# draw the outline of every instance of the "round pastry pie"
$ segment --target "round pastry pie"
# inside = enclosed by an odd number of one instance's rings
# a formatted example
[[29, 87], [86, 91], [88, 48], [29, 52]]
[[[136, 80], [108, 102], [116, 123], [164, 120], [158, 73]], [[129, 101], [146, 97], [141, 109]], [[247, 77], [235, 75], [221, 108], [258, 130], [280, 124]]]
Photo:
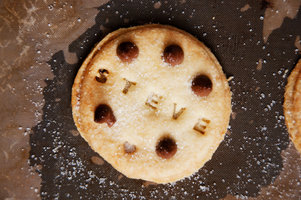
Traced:
[[301, 153], [301, 59], [300, 59], [288, 78], [288, 82], [286, 86], [284, 104], [284, 109], [285, 119], [291, 139], [293, 142], [297, 150]]
[[207, 47], [188, 33], [170, 26], [156, 25], [146, 25], [123, 29], [120, 29], [107, 35], [92, 51], [82, 65], [75, 79], [72, 91], [72, 108], [74, 121], [81, 135], [95, 151], [116, 169], [130, 178], [141, 179], [158, 183], [170, 183], [191, 175], [199, 169], [210, 159], [224, 137], [228, 126], [231, 110], [231, 95], [228, 83], [220, 65], [217, 60]]

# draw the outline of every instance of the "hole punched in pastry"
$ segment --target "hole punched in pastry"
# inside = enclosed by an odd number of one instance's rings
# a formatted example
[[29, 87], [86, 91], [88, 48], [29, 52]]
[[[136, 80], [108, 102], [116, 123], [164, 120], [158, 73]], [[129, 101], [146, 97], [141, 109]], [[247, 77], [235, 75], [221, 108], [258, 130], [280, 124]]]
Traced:
[[182, 49], [179, 45], [173, 44], [168, 46], [164, 49], [163, 56], [163, 58], [164, 62], [165, 62], [171, 65], [171, 66], [175, 66], [181, 64], [183, 62], [184, 58], [184, 53]]
[[138, 47], [132, 42], [128, 42], [123, 42], [119, 44], [116, 51], [117, 55], [123, 63], [124, 62], [129, 63], [131, 62], [138, 57], [139, 51]]
[[175, 155], [177, 151], [177, 145], [175, 141], [172, 137], [168, 136], [162, 136], [164, 137], [160, 138], [156, 146], [156, 152], [158, 156], [164, 159], [169, 159]]
[[110, 106], [109, 106], [105, 104], [99, 104], [95, 110], [94, 115], [94, 121], [97, 123], [108, 123], [106, 124], [110, 127], [112, 127], [116, 121], [116, 119]]
[[205, 75], [197, 75], [192, 81], [191, 88], [194, 93], [198, 96], [203, 97], [207, 96], [211, 93], [212, 89], [212, 83], [209, 77]]

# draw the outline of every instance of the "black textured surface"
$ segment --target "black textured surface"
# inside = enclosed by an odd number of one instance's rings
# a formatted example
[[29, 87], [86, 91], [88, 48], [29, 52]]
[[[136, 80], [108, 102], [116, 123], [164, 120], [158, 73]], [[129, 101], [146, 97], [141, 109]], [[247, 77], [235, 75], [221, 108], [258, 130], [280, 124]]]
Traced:
[[[291, 70], [300, 56], [295, 51], [294, 43], [296, 36], [300, 35], [301, 13], [293, 20], [286, 18], [281, 28], [274, 31], [270, 36], [267, 44], [263, 44], [262, 35], [263, 21], [259, 18], [265, 14], [260, 1], [249, 2], [252, 9], [242, 13], [239, 9], [245, 5], [245, 1], [187, 1], [183, 4], [179, 1], [162, 1], [160, 9], [155, 9], [153, 1], [139, 1], [133, 2], [115, 0], [99, 8], [99, 13], [95, 19], [96, 24], [69, 45], [70, 52], [75, 52], [80, 61], [76, 64], [68, 64], [65, 60], [62, 51], [57, 52], [49, 62], [55, 76], [53, 80], [46, 80], [47, 86], [44, 90], [45, 102], [43, 120], [33, 129], [34, 133], [31, 137], [31, 156], [30, 160], [32, 165], [39, 164], [43, 166], [41, 171], [42, 181], [41, 195], [43, 199], [181, 199], [223, 199], [227, 194], [257, 197], [260, 187], [268, 185], [278, 176], [282, 168], [281, 151], [287, 148], [289, 141], [288, 135], [285, 127], [282, 107], [284, 90], [288, 73], [284, 69]], [[111, 31], [115, 30], [121, 27], [127, 27], [146, 23], [157, 23], [173, 25], [190, 33], [206, 44], [212, 51], [220, 62], [226, 75], [235, 77], [229, 84], [233, 93], [232, 103], [236, 118], [231, 120], [229, 133], [217, 150], [211, 160], [192, 177], [173, 184], [143, 186], [144, 181], [129, 179], [125, 177], [118, 180], [119, 173], [107, 163], [100, 166], [93, 164], [90, 160], [91, 156], [96, 155], [81, 137], [70, 134], [70, 130], [76, 129], [72, 118], [70, 102], [73, 81], [81, 64], [96, 43], [106, 35], [99, 28], [101, 24]], [[257, 63], [260, 58], [264, 61], [261, 71], [256, 70]], [[123, 22], [126, 17], [128, 22]], [[108, 17], [109, 22], [105, 23]]]

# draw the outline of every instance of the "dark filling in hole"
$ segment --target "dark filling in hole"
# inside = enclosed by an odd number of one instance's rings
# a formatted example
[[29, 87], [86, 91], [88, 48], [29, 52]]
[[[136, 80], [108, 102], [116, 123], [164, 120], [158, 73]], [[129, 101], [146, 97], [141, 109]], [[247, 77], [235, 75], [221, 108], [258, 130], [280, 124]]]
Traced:
[[119, 45], [117, 48], [117, 56], [122, 60], [120, 61], [127, 62], [132, 62], [136, 57], [137, 59], [139, 51], [137, 46], [134, 43], [130, 42], [124, 42], [120, 44]]
[[212, 83], [210, 79], [205, 75], [198, 75], [193, 79], [191, 89], [192, 87], [193, 92], [197, 95], [203, 97], [208, 96], [212, 90]]
[[116, 119], [111, 108], [108, 105], [104, 104], [100, 104], [96, 109], [94, 115], [94, 121], [98, 123], [108, 123], [106, 124], [110, 127], [114, 126], [113, 125], [116, 121]]
[[166, 137], [161, 138], [159, 142], [156, 147], [156, 151], [157, 155], [161, 157], [161, 158], [168, 159], [175, 155], [175, 154], [177, 151], [177, 147], [176, 143], [173, 139], [168, 136], [164, 136]]
[[261, 3], [261, 9], [272, 8], [273, 8], [273, 2], [270, 0], [262, 0]]
[[170, 45], [166, 47], [163, 54], [163, 58], [166, 63], [168, 63], [173, 66], [178, 65], [182, 63], [184, 58], [184, 53], [181, 47], [177, 45]]

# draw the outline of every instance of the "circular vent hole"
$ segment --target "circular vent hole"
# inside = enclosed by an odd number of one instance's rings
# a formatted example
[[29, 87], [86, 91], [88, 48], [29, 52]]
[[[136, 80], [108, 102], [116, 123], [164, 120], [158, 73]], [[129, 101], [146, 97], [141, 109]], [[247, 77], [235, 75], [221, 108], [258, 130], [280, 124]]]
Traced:
[[163, 58], [164, 62], [165, 62], [171, 65], [172, 66], [178, 65], [182, 63], [184, 59], [184, 53], [182, 49], [179, 45], [178, 45], [173, 44], [166, 47], [163, 54]]
[[124, 43], [119, 44], [117, 48], [117, 55], [120, 59], [123, 62], [131, 63], [134, 59], [138, 57], [139, 51], [138, 47], [133, 43], [131, 42], [122, 42]]
[[114, 126], [113, 125], [116, 121], [116, 119], [110, 106], [109, 106], [105, 104], [100, 104], [95, 110], [94, 117], [94, 121], [98, 123], [108, 123], [106, 124], [110, 127]]
[[211, 93], [212, 89], [212, 83], [209, 77], [205, 75], [198, 75], [193, 79], [191, 87], [194, 93], [199, 96], [202, 97], [208, 96]]
[[174, 139], [169, 136], [165, 136], [161, 138], [156, 146], [156, 152], [159, 157], [166, 159], [168, 159], [174, 156], [177, 151], [177, 145]]

